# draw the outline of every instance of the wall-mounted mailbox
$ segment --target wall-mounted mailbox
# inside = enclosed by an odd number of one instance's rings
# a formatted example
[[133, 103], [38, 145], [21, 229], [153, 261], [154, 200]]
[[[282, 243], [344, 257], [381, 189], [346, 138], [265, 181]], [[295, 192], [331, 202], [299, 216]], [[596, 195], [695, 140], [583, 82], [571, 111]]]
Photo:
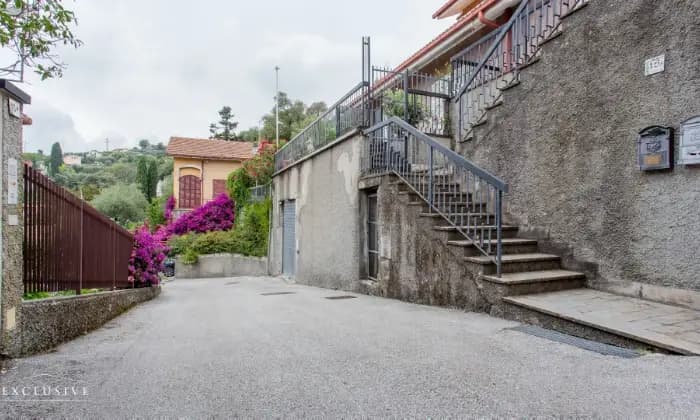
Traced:
[[680, 139], [680, 154], [679, 163], [685, 165], [695, 165], [700, 164], [700, 115], [687, 120], [681, 124]]
[[655, 126], [644, 128], [639, 134], [637, 152], [638, 150], [638, 161], [640, 169], [644, 171], [648, 171], [668, 169], [672, 168], [673, 133], [673, 129], [669, 127]]

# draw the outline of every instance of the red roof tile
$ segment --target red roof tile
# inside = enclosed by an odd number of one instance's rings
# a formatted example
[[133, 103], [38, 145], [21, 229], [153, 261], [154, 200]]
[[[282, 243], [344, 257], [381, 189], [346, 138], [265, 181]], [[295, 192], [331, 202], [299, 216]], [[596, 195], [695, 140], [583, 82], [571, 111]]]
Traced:
[[228, 141], [196, 138], [171, 137], [167, 149], [168, 155], [174, 156], [199, 158], [217, 160], [236, 160], [241, 161], [249, 159], [254, 156], [253, 144], [249, 142]]

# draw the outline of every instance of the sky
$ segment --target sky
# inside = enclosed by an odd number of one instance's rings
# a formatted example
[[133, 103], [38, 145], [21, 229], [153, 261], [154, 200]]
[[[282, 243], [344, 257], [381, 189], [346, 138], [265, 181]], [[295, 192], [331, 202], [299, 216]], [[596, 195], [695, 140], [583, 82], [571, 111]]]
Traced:
[[64, 151], [104, 150], [106, 138], [111, 148], [133, 146], [141, 139], [166, 143], [170, 136], [207, 137], [209, 124], [218, 120], [217, 111], [224, 105], [230, 105], [241, 130], [258, 125], [261, 117], [274, 107], [274, 66], [279, 65], [280, 90], [307, 103], [321, 100], [331, 104], [361, 80], [361, 37], [371, 36], [372, 65], [396, 66], [453, 22], [430, 18], [445, 0], [204, 0], [196, 1], [170, 0], [68, 0], [63, 3], [77, 14], [78, 24], [74, 32], [85, 44], [78, 49], [58, 49], [67, 67], [63, 78], [43, 81], [31, 74], [21, 87], [32, 96], [32, 104], [24, 109], [33, 120], [33, 125], [25, 127], [25, 151], [49, 151], [52, 143], [59, 141]]

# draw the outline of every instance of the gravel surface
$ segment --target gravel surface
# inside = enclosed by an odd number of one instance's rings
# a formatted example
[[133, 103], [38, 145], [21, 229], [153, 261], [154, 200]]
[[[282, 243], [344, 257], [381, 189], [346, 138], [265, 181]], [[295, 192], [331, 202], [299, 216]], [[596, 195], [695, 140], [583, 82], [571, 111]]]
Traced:
[[[216, 417], [473, 417], [572, 416], [641, 418], [700, 417], [700, 358], [656, 355], [627, 359], [601, 355], [511, 330], [515, 323], [483, 315], [365, 296], [338, 300], [323, 299], [348, 293], [290, 284], [272, 278], [237, 278], [233, 279], [177, 280], [166, 285], [161, 296], [136, 308], [99, 329], [46, 354], [7, 362], [0, 377], [0, 391], [11, 395], [13, 388], [41, 386], [74, 387], [79, 395], [45, 397], [4, 395], [0, 407], [4, 417], [172, 417], [187, 418]], [[295, 292], [281, 295], [260, 295], [275, 292]]]

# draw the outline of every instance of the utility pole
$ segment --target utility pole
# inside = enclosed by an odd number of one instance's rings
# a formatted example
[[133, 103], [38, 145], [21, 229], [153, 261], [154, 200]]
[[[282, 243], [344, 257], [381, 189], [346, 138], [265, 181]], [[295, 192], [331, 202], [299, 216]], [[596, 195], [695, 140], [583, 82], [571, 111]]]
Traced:
[[275, 120], [276, 128], [275, 126], [276, 140], [276, 146], [279, 150], [279, 70], [280, 70], [279, 66], [276, 66], [275, 69], [275, 109]]

